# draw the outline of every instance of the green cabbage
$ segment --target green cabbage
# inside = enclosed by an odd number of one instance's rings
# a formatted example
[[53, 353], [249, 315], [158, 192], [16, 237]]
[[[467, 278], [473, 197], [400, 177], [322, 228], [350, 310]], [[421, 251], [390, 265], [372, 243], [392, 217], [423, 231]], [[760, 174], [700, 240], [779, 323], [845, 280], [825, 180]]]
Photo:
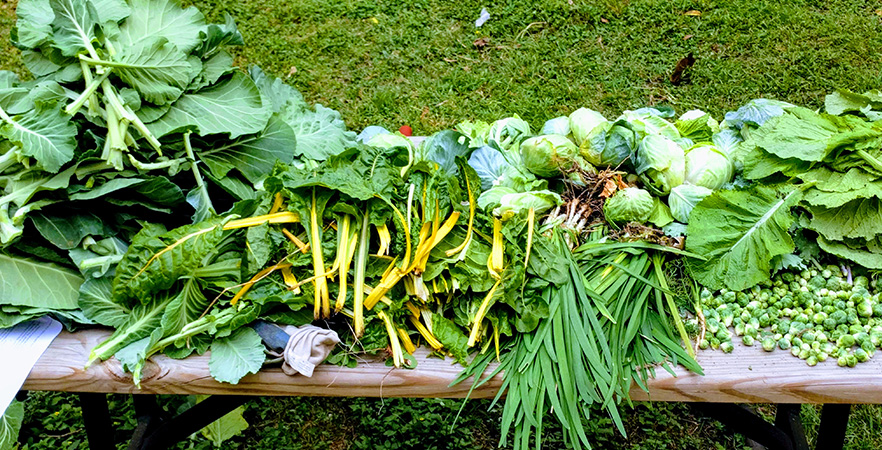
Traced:
[[635, 161], [636, 171], [647, 188], [652, 193], [659, 196], [667, 195], [673, 188], [683, 183], [685, 176], [685, 157], [684, 150], [677, 143], [670, 139], [659, 135], [648, 135], [643, 138], [635, 154]]
[[491, 125], [487, 132], [487, 139], [488, 143], [495, 143], [499, 149], [506, 152], [512, 151], [514, 147], [532, 134], [529, 124], [515, 115], [515, 116], [498, 120]]
[[684, 181], [693, 185], [700, 186], [711, 190], [715, 190], [719, 189], [727, 183], [731, 181], [734, 174], [734, 165], [727, 155], [712, 145], [699, 145], [688, 150], [685, 155], [685, 176]]
[[605, 139], [605, 131], [611, 126], [605, 117], [598, 112], [587, 108], [580, 108], [569, 115], [569, 124], [574, 140], [579, 147], [590, 145], [597, 147], [603, 147]]
[[628, 127], [627, 121], [617, 121], [608, 129], [602, 133], [604, 139], [598, 142], [599, 145], [593, 145], [595, 141], [589, 140], [580, 147], [580, 154], [589, 163], [599, 167], [609, 167], [627, 169], [631, 167], [630, 160], [631, 156], [636, 147], [636, 133]]
[[713, 117], [701, 110], [692, 110], [683, 114], [674, 124], [682, 137], [688, 138], [696, 142], [710, 142], [714, 133], [717, 133], [720, 129], [719, 124]]
[[542, 135], [554, 134], [564, 136], [569, 136], [571, 132], [570, 123], [570, 119], [566, 116], [563, 116], [547, 120], [539, 133]]
[[557, 135], [545, 135], [527, 139], [520, 145], [521, 161], [526, 169], [539, 176], [552, 177], [572, 168], [579, 153], [578, 147], [571, 141], [565, 137]]
[[673, 140], [679, 139], [681, 137], [679, 132], [674, 125], [663, 118], [653, 113], [653, 109], [645, 109], [636, 111], [625, 111], [619, 119], [627, 122], [632, 130], [636, 132], [639, 138], [650, 135], [657, 135], [666, 137]]
[[641, 223], [645, 222], [650, 218], [655, 206], [653, 198], [651, 194], [643, 189], [631, 187], [617, 191], [613, 196], [606, 200], [604, 207], [604, 214], [607, 221], [611, 223], [616, 223], [637, 222]]

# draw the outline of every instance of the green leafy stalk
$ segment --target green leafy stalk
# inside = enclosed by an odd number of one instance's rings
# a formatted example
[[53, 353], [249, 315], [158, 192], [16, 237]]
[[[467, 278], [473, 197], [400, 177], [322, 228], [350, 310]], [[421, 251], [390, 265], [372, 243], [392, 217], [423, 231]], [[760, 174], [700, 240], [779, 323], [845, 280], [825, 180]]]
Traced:
[[365, 328], [364, 319], [364, 297], [365, 273], [367, 265], [369, 246], [370, 229], [369, 212], [369, 208], [365, 209], [358, 238], [355, 264], [354, 285], [354, 333], [356, 337], [361, 337], [364, 333]]
[[[191, 132], [186, 132], [183, 136], [183, 141], [187, 159], [191, 162], [191, 170], [194, 176], [199, 196], [203, 199], [201, 201], [202, 208], [197, 208], [197, 215], [201, 215], [200, 211], [208, 212], [214, 215], [215, 211], [212, 202], [198, 167], [196, 159], [191, 145], [190, 138]], [[208, 217], [201, 217], [200, 220], [203, 220]]]

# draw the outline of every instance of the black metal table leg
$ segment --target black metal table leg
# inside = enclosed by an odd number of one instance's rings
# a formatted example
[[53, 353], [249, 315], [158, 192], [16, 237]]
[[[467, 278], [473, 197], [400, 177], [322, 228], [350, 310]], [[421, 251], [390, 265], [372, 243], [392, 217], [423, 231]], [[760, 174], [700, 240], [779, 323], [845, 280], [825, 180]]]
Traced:
[[114, 434], [112, 424], [110, 417], [106, 394], [90, 393], [80, 393], [79, 398], [89, 446], [91, 450], [115, 450]]
[[803, 424], [800, 417], [801, 411], [801, 404], [778, 404], [775, 420], [775, 426], [789, 436], [793, 445], [793, 450], [809, 450]]
[[723, 423], [737, 433], [741, 434], [764, 446], [769, 450], [797, 450], [790, 435], [741, 406], [734, 404], [698, 403], [693, 405], [703, 413]]
[[141, 450], [166, 449], [175, 443], [183, 440], [201, 429], [247, 402], [251, 398], [244, 396], [217, 396], [212, 396], [193, 406], [176, 416], [159, 424], [145, 435], [136, 448], [134, 438], [129, 450]]
[[843, 448], [850, 411], [851, 405], [845, 404], [825, 404], [822, 409], [821, 418], [816, 447], [817, 450], [834, 450]]
[[137, 419], [137, 424], [128, 447], [129, 450], [137, 450], [141, 448], [144, 442], [154, 430], [159, 426], [163, 419], [163, 411], [158, 405], [154, 395], [132, 395], [134, 405]]

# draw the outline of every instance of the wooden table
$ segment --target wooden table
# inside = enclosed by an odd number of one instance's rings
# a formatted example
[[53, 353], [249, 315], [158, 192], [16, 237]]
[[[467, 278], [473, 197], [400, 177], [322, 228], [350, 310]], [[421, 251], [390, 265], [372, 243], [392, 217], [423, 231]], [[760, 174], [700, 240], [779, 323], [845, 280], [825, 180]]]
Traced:
[[[318, 366], [312, 378], [287, 376], [279, 369], [267, 369], [244, 378], [236, 385], [218, 383], [209, 375], [207, 354], [176, 361], [161, 355], [153, 358], [144, 368], [141, 389], [136, 388], [115, 358], [84, 369], [90, 349], [108, 335], [110, 331], [94, 329], [72, 333], [62, 332], [39, 360], [24, 385], [23, 390], [78, 392], [100, 394], [83, 397], [84, 411], [97, 408], [99, 416], [106, 413], [106, 401], [102, 410], [100, 403], [106, 393], [149, 394], [221, 394], [215, 402], [206, 404], [204, 409], [211, 410], [240, 404], [252, 396], [304, 396], [462, 398], [468, 392], [469, 382], [449, 387], [462, 368], [448, 360], [429, 357], [426, 351], [417, 351], [418, 367], [412, 370], [390, 368], [380, 361], [366, 361], [354, 369], [328, 365]], [[852, 368], [839, 368], [833, 358], [813, 368], [784, 351], [764, 352], [759, 345], [749, 348], [736, 343], [733, 354], [725, 354], [719, 351], [700, 351], [697, 359], [705, 371], [704, 376], [693, 374], [680, 367], [676, 368], [674, 376], [660, 369], [648, 385], [648, 394], [635, 386], [630, 393], [634, 400], [716, 403], [776, 403], [781, 404], [824, 403], [826, 415], [839, 419], [844, 437], [843, 415], [847, 422], [848, 406], [836, 408], [830, 404], [882, 403], [882, 356]], [[473, 398], [495, 397], [502, 379], [498, 376], [471, 394]], [[783, 428], [791, 441], [797, 432], [791, 407], [789, 416], [776, 421], [776, 428]], [[726, 419], [739, 415], [740, 408], [707, 405], [711, 414]], [[756, 434], [762, 424], [745, 416], [737, 418], [742, 432]], [[775, 430], [765, 429], [765, 433], [776, 439]], [[193, 416], [206, 415], [195, 411]], [[800, 449], [800, 444], [788, 448]], [[97, 399], [99, 404], [88, 406]]]

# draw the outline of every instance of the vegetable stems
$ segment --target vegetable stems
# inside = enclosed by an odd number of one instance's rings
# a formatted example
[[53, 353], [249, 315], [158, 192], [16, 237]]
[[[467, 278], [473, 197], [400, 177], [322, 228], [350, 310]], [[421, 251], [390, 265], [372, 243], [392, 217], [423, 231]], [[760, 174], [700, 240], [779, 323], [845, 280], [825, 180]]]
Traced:
[[357, 253], [355, 265], [354, 284], [354, 304], [353, 308], [354, 316], [354, 334], [359, 339], [364, 333], [365, 328], [364, 319], [364, 297], [365, 275], [369, 248], [368, 241], [370, 231], [369, 212], [367, 209], [362, 218], [362, 223], [360, 229], [360, 236], [357, 242]]
[[317, 214], [317, 208], [315, 191], [313, 188], [312, 195], [312, 199], [310, 211], [310, 244], [312, 248], [312, 252], [314, 271], [316, 278], [314, 282], [315, 288], [314, 311], [314, 318], [317, 319], [330, 317], [330, 302], [327, 281], [325, 277], [325, 269], [323, 260], [321, 240], [321, 230]]

